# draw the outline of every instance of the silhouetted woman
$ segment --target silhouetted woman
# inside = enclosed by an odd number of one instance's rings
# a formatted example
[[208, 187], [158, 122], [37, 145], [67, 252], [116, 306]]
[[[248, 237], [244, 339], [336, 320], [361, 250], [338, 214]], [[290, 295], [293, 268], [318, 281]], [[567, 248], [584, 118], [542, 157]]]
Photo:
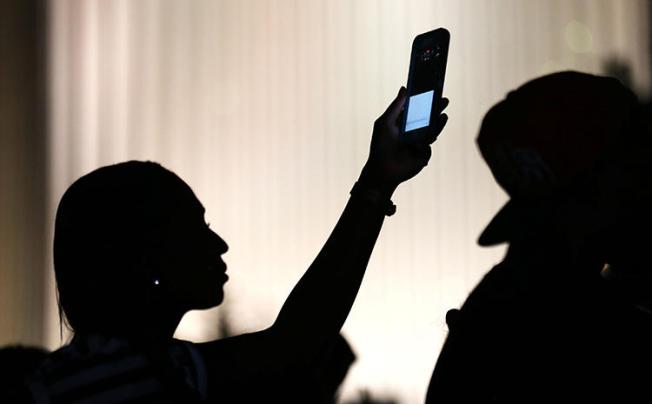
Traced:
[[227, 244], [205, 223], [203, 207], [189, 186], [173, 173], [155, 163], [133, 161], [101, 168], [77, 180], [62, 196], [56, 216], [54, 248], [54, 263], [61, 310], [74, 333], [71, 343], [52, 354], [32, 384], [32, 392], [38, 402], [189, 402], [205, 400], [221, 402], [245, 402], [254, 400], [320, 402], [318, 397], [301, 397], [294, 377], [309, 374], [321, 352], [337, 336], [352, 306], [385, 215], [393, 213], [390, 197], [399, 184], [417, 174], [430, 159], [430, 146], [447, 120], [445, 114], [438, 115], [439, 128], [431, 137], [409, 145], [400, 141], [396, 123], [405, 101], [405, 90], [401, 89], [397, 97], [374, 125], [369, 157], [335, 228], [319, 254], [288, 297], [274, 323], [266, 330], [201, 344], [193, 344], [173, 339], [173, 334], [184, 314], [190, 310], [212, 308], [222, 303], [227, 267], [221, 257], [228, 249]]

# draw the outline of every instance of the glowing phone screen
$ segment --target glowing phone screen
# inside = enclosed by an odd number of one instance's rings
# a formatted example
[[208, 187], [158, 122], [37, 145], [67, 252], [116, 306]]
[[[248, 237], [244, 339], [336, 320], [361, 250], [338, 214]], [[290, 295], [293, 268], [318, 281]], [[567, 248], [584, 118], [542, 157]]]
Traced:
[[414, 95], [409, 98], [408, 108], [406, 121], [405, 132], [425, 127], [427, 127], [430, 123], [432, 104], [434, 96], [434, 89], [426, 92]]

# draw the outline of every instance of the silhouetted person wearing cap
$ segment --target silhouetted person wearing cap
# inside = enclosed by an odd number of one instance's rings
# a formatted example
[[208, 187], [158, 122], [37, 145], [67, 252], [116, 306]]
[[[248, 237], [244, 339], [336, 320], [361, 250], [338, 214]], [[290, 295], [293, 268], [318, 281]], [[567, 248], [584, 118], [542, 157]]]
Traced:
[[39, 368], [29, 388], [38, 403], [92, 402], [97, 403], [138, 402], [174, 403], [211, 402], [288, 402], [317, 403], [330, 402], [353, 357], [347, 345], [338, 335], [357, 295], [368, 261], [386, 215], [391, 215], [395, 208], [389, 199], [398, 185], [418, 174], [431, 158], [430, 146], [446, 123], [446, 114], [437, 115], [432, 135], [408, 145], [400, 141], [397, 122], [407, 95], [403, 87], [383, 115], [375, 122], [368, 159], [339, 220], [321, 251], [290, 293], [273, 324], [264, 330], [201, 344], [193, 344], [173, 339], [175, 330], [186, 311], [214, 307], [223, 302], [227, 267], [221, 256], [229, 250], [226, 242], [205, 223], [203, 206], [188, 185], [175, 174], [155, 163], [133, 161], [97, 169], [74, 182], [63, 195], [57, 210], [54, 239], [54, 266], [61, 310], [74, 334], [72, 342], [50, 355]]
[[536, 79], [513, 91], [486, 114], [478, 139], [479, 148], [498, 182], [511, 197], [480, 237], [480, 245], [510, 243], [505, 259], [484, 276], [460, 309], [447, 312], [449, 334], [433, 373], [427, 396], [426, 403], [467, 402], [530, 402], [544, 400], [551, 402], [591, 402], [595, 400], [621, 402], [652, 400], [652, 252], [652, 203], [652, 143], [642, 124], [639, 107], [633, 94], [613, 79], [572, 72], [563, 72]]

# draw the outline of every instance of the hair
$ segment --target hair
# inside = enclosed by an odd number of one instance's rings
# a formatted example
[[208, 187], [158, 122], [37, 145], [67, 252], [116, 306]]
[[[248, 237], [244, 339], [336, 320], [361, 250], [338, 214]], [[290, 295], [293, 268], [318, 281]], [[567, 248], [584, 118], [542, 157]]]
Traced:
[[54, 265], [59, 303], [59, 312], [62, 323], [75, 332], [112, 332], [137, 320], [139, 312], [143, 308], [152, 276], [144, 263], [145, 254], [161, 242], [160, 235], [166, 224], [167, 218], [187, 186], [180, 178], [157, 163], [130, 161], [100, 168], [80, 178], [71, 185], [64, 194], [57, 209], [54, 234]]

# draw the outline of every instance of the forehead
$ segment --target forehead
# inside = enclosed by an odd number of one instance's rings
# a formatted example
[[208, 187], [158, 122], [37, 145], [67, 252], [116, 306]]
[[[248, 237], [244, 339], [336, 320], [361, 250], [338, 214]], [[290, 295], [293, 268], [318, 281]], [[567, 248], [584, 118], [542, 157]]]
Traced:
[[185, 182], [181, 181], [173, 197], [173, 210], [179, 213], [183, 213], [185, 215], [197, 216], [197, 215], [201, 216], [205, 213], [205, 209], [193, 191]]

